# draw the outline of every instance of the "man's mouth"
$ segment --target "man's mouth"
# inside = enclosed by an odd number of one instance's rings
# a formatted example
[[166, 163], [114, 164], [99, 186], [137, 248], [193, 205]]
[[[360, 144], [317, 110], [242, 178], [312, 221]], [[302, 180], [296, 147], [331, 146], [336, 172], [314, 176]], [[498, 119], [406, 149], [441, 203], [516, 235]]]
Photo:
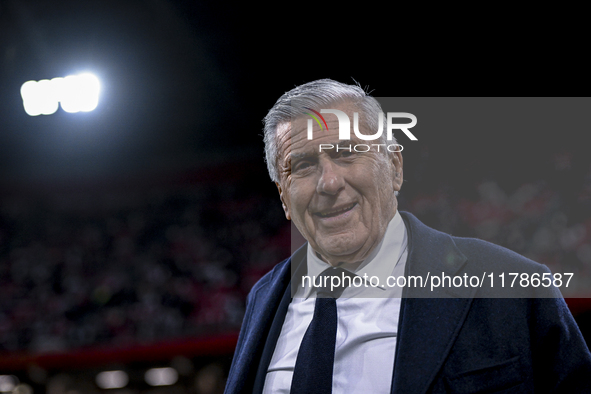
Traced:
[[326, 210], [319, 212], [315, 213], [315, 215], [320, 217], [323, 218], [328, 218], [337, 216], [349, 211], [354, 208], [354, 206], [358, 203], [353, 203], [346, 206], [330, 210]]

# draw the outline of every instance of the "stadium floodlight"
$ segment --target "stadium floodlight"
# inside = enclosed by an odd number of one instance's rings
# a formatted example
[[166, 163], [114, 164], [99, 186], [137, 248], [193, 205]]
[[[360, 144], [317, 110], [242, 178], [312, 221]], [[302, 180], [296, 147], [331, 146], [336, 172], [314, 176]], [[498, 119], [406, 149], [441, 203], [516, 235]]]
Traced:
[[152, 386], [165, 386], [172, 385], [176, 383], [178, 379], [178, 374], [175, 369], [170, 367], [164, 368], [153, 368], [148, 370], [145, 374], [145, 379], [148, 384]]
[[0, 393], [12, 393], [13, 391], [17, 386], [19, 382], [16, 376], [12, 375], [0, 375]]
[[58, 103], [61, 104], [62, 109], [68, 113], [87, 112], [94, 110], [98, 105], [100, 89], [100, 83], [97, 77], [91, 74], [83, 74], [66, 76], [65, 78], [54, 78], [50, 80], [30, 81], [25, 82], [21, 87], [21, 93], [24, 109], [29, 116], [50, 115], [56, 112], [58, 108]]
[[126, 386], [129, 380], [128, 375], [124, 371], [118, 370], [112, 371], [105, 371], [97, 374], [96, 378], [96, 382], [97, 386], [103, 389], [113, 389], [122, 388]]

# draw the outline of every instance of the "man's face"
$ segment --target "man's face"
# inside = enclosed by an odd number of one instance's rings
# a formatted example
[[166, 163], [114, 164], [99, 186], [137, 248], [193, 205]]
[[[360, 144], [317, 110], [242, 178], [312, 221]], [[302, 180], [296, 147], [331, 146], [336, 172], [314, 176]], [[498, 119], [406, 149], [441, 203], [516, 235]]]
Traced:
[[[379, 153], [374, 145], [369, 152], [358, 152], [339, 149], [323, 150], [319, 152], [319, 144], [329, 144], [349, 147], [358, 144], [376, 144], [382, 141], [361, 141], [351, 132], [352, 139], [340, 141], [338, 137], [339, 126], [337, 116], [326, 113], [325, 117], [328, 127], [328, 132], [314, 125], [314, 136], [312, 140], [307, 140], [307, 116], [297, 118], [290, 124], [280, 125], [277, 129], [279, 146], [278, 166], [280, 173], [280, 181], [277, 185], [287, 218], [293, 222], [312, 247], [326, 261], [334, 265], [344, 262], [353, 263], [364, 260], [383, 238], [389, 222], [395, 214], [397, 202], [394, 192], [400, 190], [402, 182], [402, 157], [400, 153], [387, 153], [382, 145]], [[353, 123], [353, 112], [362, 112], [349, 103], [334, 104], [329, 108], [343, 110]], [[360, 121], [359, 127], [362, 134], [375, 134], [375, 130], [368, 130], [364, 122]]]

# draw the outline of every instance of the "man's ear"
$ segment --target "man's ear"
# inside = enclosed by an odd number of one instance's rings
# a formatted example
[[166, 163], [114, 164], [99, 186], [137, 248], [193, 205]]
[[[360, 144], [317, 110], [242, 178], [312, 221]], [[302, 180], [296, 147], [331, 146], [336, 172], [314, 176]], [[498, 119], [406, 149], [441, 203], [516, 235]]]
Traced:
[[402, 156], [400, 152], [393, 152], [391, 155], [391, 159], [394, 166], [394, 187], [395, 191], [400, 191], [403, 181], [403, 161]]
[[287, 220], [291, 220], [291, 216], [289, 212], [289, 209], [286, 203], [284, 192], [280, 184], [276, 182], [275, 181], [276, 186], [277, 186], [280, 197], [285, 214]]

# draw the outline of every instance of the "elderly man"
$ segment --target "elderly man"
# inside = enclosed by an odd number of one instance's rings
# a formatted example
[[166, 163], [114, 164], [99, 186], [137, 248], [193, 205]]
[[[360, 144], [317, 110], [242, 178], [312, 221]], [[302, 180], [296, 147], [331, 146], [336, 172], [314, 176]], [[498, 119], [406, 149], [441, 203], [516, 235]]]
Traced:
[[[225, 392], [229, 393], [380, 393], [569, 392], [591, 392], [591, 355], [563, 299], [555, 288], [533, 288], [503, 296], [490, 287], [402, 288], [387, 278], [443, 276], [459, 277], [491, 271], [548, 275], [548, 269], [512, 252], [482, 241], [452, 237], [427, 227], [409, 213], [398, 212], [396, 196], [403, 183], [402, 153], [387, 146], [384, 121], [380, 104], [358, 87], [321, 79], [298, 87], [280, 97], [265, 119], [266, 158], [271, 178], [276, 184], [287, 219], [293, 221], [308, 243], [262, 278], [249, 293], [246, 312]], [[343, 113], [351, 120], [350, 140], [339, 139]]]

